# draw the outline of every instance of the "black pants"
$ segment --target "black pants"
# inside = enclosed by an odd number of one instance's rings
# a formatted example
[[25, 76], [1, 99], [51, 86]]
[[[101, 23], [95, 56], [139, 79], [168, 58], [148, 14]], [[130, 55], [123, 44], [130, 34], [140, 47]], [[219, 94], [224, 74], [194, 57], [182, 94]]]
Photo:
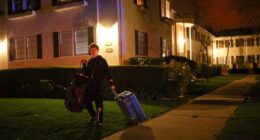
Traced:
[[[97, 117], [97, 118], [99, 122], [103, 122], [103, 93], [101, 89], [93, 88], [86, 90], [85, 99], [86, 103], [86, 107], [88, 112], [91, 116], [92, 117]], [[94, 101], [96, 109], [95, 111], [92, 103]]]

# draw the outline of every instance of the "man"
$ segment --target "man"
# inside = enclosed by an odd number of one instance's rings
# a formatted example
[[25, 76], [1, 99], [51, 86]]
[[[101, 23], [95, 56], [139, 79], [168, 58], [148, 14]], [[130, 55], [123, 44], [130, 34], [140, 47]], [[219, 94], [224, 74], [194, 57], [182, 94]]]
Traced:
[[[96, 123], [97, 126], [102, 127], [103, 127], [103, 102], [104, 86], [103, 84], [105, 79], [108, 79], [109, 82], [111, 87], [111, 90], [115, 91], [115, 87], [113, 83], [113, 79], [112, 79], [110, 74], [108, 65], [106, 61], [102, 56], [98, 55], [99, 49], [98, 45], [93, 43], [89, 46], [89, 49], [91, 57], [91, 58], [87, 64], [86, 65], [87, 60], [81, 60], [81, 63], [83, 63], [83, 70], [84, 72], [90, 79], [89, 83], [87, 87], [85, 97], [86, 105], [88, 112], [90, 116], [88, 123], [92, 124]], [[92, 103], [93, 100], [95, 102], [96, 110], [94, 110]]]

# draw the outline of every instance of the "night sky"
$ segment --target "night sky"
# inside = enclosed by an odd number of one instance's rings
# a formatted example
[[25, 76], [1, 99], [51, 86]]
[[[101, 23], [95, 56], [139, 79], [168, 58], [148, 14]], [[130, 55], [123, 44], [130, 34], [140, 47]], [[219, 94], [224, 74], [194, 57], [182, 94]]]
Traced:
[[[200, 11], [201, 15], [200, 20], [200, 24], [204, 27], [208, 29], [210, 28], [215, 32], [222, 31], [220, 30], [234, 29], [248, 27], [260, 27], [260, 0], [199, 0], [201, 4], [200, 5]], [[193, 15], [193, 7], [192, 0], [174, 0], [173, 3], [173, 9], [179, 13], [186, 15]]]

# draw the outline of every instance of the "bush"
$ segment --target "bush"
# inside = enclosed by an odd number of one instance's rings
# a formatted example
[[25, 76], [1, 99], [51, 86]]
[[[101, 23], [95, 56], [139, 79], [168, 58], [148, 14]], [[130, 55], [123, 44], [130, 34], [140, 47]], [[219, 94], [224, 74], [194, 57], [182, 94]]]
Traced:
[[193, 76], [192, 75], [191, 70], [189, 66], [185, 61], [185, 63], [177, 62], [176, 62], [172, 60], [169, 64], [169, 78], [171, 79], [168, 83], [168, 89], [167, 96], [172, 97], [180, 96], [184, 96], [185, 95], [187, 91], [187, 87], [189, 84]]
[[234, 69], [236, 70], [233, 69], [229, 70], [229, 73], [234, 74], [248, 74], [249, 70], [244, 68], [245, 69]]
[[188, 64], [190, 68], [192, 73], [194, 73], [194, 74], [198, 72], [197, 65], [197, 63], [195, 61], [191, 60], [188, 59], [188, 58], [180, 56], [175, 56], [171, 55], [171, 56], [164, 57], [164, 62], [165, 60], [166, 64], [168, 64], [173, 60], [177, 62], [186, 63]]
[[161, 65], [163, 64], [163, 60], [162, 58], [158, 58], [144, 57], [131, 57], [133, 58], [129, 58], [129, 61], [130, 65]]
[[[74, 68], [31, 68], [27, 69], [4, 70], [0, 71], [0, 97], [15, 97], [38, 98], [64, 98], [71, 81], [72, 81], [73, 75], [78, 69]], [[118, 92], [125, 90], [135, 91], [137, 96], [144, 100], [152, 99], [156, 99], [159, 93], [163, 92], [167, 82], [168, 74], [168, 70], [166, 67], [152, 66], [117, 66], [113, 67], [110, 67], [110, 71], [114, 79], [117, 86]], [[106, 84], [106, 88], [105, 99], [112, 99], [113, 95], [110, 90], [108, 84]]]

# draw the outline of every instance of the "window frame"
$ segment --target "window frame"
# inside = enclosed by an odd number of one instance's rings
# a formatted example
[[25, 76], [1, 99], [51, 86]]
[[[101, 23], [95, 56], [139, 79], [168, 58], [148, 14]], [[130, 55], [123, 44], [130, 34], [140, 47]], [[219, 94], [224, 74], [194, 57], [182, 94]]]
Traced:
[[[161, 57], [166, 57], [171, 55], [172, 53], [172, 49], [171, 40], [166, 38], [161, 37], [160, 40], [161, 53]], [[164, 46], [164, 40], [166, 42], [166, 46], [164, 48], [163, 44]], [[163, 55], [164, 53], [165, 50], [165, 56]]]
[[41, 0], [35, 0], [31, 1], [27, 0], [20, 0], [23, 2], [23, 6], [22, 10], [16, 10], [16, 6], [15, 3], [12, 3], [16, 1], [14, 0], [8, 0], [8, 15], [14, 15], [26, 13], [29, 11], [34, 11], [40, 9], [41, 5]]
[[[148, 47], [149, 49], [148, 44], [148, 34], [146, 32], [142, 32], [137, 30], [135, 30], [135, 55], [144, 56], [148, 56]], [[140, 39], [138, 35], [139, 34], [143, 35], [142, 36], [141, 41]], [[140, 41], [141, 42], [141, 46], [138, 45], [140, 45]], [[143, 51], [140, 51], [141, 50]]]
[[[34, 60], [41, 59], [42, 57], [42, 50], [41, 46], [42, 48], [41, 34], [37, 34], [33, 35], [29, 35], [20, 37], [9, 38], [9, 61], [13, 61], [26, 60]], [[35, 48], [36, 46], [35, 56], [37, 57], [31, 57], [27, 56], [29, 55], [29, 49], [28, 45], [29, 43], [27, 39], [30, 37], [35, 37], [36, 44]], [[19, 40], [17, 39], [22, 39], [23, 41], [23, 58], [17, 58], [18, 54], [17, 56], [17, 47], [16, 40]]]

